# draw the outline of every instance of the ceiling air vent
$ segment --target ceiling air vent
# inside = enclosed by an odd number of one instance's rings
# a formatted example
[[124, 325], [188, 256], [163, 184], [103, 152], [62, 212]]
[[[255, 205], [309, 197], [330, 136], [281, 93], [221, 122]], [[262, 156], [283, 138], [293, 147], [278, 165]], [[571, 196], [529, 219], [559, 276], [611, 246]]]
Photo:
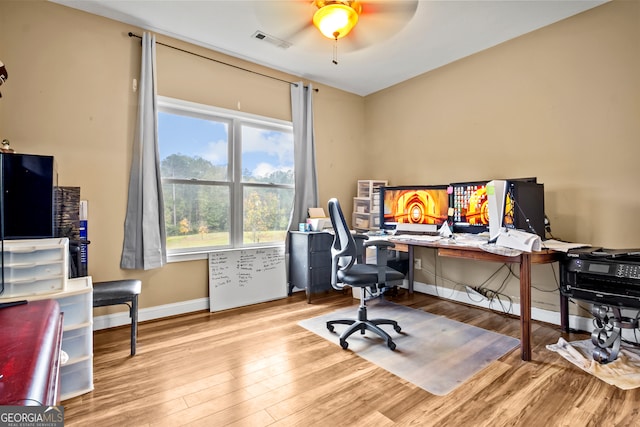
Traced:
[[282, 40], [258, 30], [251, 37], [256, 39], [264, 41], [274, 45], [282, 49], [287, 49], [293, 45], [289, 42]]

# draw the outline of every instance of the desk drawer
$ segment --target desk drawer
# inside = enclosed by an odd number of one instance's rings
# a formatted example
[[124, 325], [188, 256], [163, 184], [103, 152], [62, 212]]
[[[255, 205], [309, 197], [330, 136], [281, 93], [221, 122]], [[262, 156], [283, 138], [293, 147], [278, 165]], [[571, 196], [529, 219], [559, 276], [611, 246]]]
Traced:
[[333, 242], [333, 235], [326, 233], [315, 233], [309, 236], [308, 247], [309, 252], [315, 253], [316, 252], [324, 252], [328, 251], [331, 246]]
[[326, 291], [332, 289], [331, 282], [331, 268], [329, 267], [327, 268], [316, 268], [310, 270], [310, 284], [309, 282], [311, 292], [314, 293]]
[[309, 268], [314, 269], [326, 267], [331, 267], [331, 257], [330, 252], [326, 251], [321, 252], [316, 252], [310, 256], [309, 261]]

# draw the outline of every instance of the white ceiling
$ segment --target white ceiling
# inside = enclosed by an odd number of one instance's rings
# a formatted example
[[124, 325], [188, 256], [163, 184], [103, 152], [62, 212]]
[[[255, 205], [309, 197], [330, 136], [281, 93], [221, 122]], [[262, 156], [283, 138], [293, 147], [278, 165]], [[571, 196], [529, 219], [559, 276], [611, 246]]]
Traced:
[[[602, 4], [609, 0], [385, 0], [362, 0], [363, 12], [356, 27], [337, 44], [337, 65], [332, 63], [334, 42], [324, 37], [310, 24], [315, 8], [310, 0], [238, 0], [232, 1], [210, 0], [49, 0], [54, 2], [113, 19], [160, 34], [169, 36], [363, 96], [370, 94], [454, 61]], [[254, 37], [256, 30], [291, 44], [285, 49]]]

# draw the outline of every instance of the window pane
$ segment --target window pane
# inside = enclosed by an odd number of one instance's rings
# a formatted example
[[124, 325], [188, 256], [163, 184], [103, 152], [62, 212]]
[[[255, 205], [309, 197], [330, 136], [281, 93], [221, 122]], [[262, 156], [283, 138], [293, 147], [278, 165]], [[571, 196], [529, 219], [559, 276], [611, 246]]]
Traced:
[[180, 115], [164, 112], [158, 112], [159, 149], [161, 162], [161, 174], [163, 178], [211, 180], [228, 181], [229, 137], [229, 126], [227, 122]]
[[163, 193], [165, 209], [165, 219], [167, 239], [167, 249], [183, 248], [189, 250], [200, 248], [219, 246], [228, 246], [230, 242], [230, 195], [228, 187], [196, 184], [165, 183], [163, 185]]
[[242, 125], [242, 182], [257, 182], [294, 185], [294, 155], [293, 134], [289, 131], [274, 130], [246, 125]]
[[243, 244], [250, 244], [276, 242], [283, 242], [286, 237], [288, 223], [293, 204], [294, 189], [288, 189], [277, 188], [262, 188], [245, 186], [243, 193], [244, 219], [243, 224]]

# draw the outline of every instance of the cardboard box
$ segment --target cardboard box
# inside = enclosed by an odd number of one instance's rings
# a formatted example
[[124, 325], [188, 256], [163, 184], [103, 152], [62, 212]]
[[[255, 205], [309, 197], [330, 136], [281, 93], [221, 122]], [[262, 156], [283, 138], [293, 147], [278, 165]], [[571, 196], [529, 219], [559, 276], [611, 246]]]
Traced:
[[307, 224], [309, 224], [312, 231], [321, 231], [325, 229], [329, 229], [332, 227], [330, 218], [326, 216], [323, 208], [309, 208], [309, 217], [307, 220]]

